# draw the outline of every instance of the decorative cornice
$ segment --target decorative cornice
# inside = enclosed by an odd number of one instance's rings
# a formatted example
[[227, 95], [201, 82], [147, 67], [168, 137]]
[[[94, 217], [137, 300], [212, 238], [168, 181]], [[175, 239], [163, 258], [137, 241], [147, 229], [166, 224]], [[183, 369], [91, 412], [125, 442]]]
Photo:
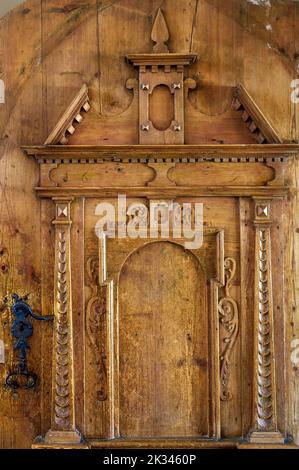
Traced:
[[67, 144], [68, 140], [68, 135], [72, 135], [75, 131], [74, 122], [80, 124], [83, 118], [81, 114], [82, 110], [88, 112], [90, 108], [90, 105], [88, 93], [88, 89], [85, 83], [80, 90], [66, 110], [63, 114], [54, 128], [44, 143], [44, 145]]
[[125, 190], [127, 197], [139, 197], [156, 198], [197, 197], [213, 196], [224, 197], [258, 197], [285, 198], [289, 193], [291, 189], [287, 186], [198, 186], [189, 186], [151, 187], [147, 186], [131, 187], [122, 186], [114, 187], [75, 187], [71, 186], [65, 187], [36, 187], [35, 190], [38, 196], [43, 197], [64, 196], [83, 197], [116, 197]]
[[277, 132], [264, 115], [255, 102], [244, 87], [243, 85], [239, 84], [234, 91], [234, 97], [232, 106], [237, 110], [242, 112], [242, 118], [244, 122], [246, 122], [249, 130], [256, 135], [257, 141], [261, 144], [278, 144], [282, 143], [282, 139], [279, 136]]
[[90, 146], [87, 145], [75, 146], [58, 145], [22, 147], [28, 156], [34, 156], [39, 163], [100, 163], [109, 161], [129, 163], [172, 163], [191, 163], [207, 161], [208, 162], [231, 163], [251, 163], [284, 162], [293, 157], [299, 154], [299, 144], [271, 144], [267, 145], [255, 144], [241, 145], [227, 144], [225, 145], [124, 145]]
[[167, 53], [151, 54], [144, 53], [140, 54], [131, 54], [126, 56], [127, 61], [128, 61], [134, 66], [163, 66], [188, 65], [194, 63], [198, 58], [197, 54], [191, 53], [184, 54], [176, 53], [169, 53], [165, 52]]

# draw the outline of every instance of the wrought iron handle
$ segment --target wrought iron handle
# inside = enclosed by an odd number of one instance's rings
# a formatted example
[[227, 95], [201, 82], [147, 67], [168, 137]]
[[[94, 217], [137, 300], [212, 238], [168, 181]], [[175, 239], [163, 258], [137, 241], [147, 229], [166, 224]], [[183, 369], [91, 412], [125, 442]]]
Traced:
[[52, 320], [53, 316], [52, 315], [48, 316], [41, 316], [34, 313], [31, 308], [27, 302], [29, 297], [29, 294], [22, 298], [20, 297], [16, 294], [12, 294], [13, 304], [11, 308], [13, 313], [16, 317], [17, 318], [25, 316], [26, 317], [29, 315], [33, 318], [37, 320], [45, 321]]
[[33, 372], [29, 371], [27, 365], [27, 352], [30, 348], [28, 342], [33, 333], [33, 327], [28, 318], [30, 315], [34, 320], [48, 321], [53, 319], [53, 316], [41, 316], [34, 313], [28, 303], [29, 294], [23, 297], [23, 298], [16, 294], [12, 294], [11, 314], [15, 317], [11, 329], [11, 334], [15, 339], [14, 350], [18, 351], [18, 359], [19, 361], [16, 369], [8, 374], [5, 381], [5, 386], [11, 389], [15, 390], [20, 388], [31, 389], [35, 387], [37, 382], [37, 375]]

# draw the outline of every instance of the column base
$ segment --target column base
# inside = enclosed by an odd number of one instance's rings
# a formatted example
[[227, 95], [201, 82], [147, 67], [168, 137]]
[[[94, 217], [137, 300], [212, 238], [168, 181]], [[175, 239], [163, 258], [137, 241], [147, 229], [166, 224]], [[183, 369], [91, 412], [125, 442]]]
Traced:
[[37, 449], [51, 449], [89, 449], [89, 445], [84, 441], [81, 435], [77, 430], [73, 431], [58, 431], [50, 429], [46, 434], [44, 438], [38, 436], [32, 446], [32, 448]]
[[285, 446], [285, 439], [283, 435], [278, 431], [269, 431], [271, 432], [263, 431], [254, 431], [250, 433], [247, 441], [238, 445], [238, 448], [255, 448], [253, 447], [260, 448], [274, 448], [277, 446]]
[[278, 431], [269, 432], [263, 431], [255, 431], [250, 434], [249, 438], [249, 442], [251, 443], [264, 444], [262, 443], [277, 444], [282, 444], [286, 441], [285, 440], [284, 436]]

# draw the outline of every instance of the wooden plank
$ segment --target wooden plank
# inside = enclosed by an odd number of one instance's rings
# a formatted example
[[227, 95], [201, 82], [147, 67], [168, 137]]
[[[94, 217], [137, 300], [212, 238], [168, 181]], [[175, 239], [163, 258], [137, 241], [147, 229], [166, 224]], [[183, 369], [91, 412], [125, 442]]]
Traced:
[[[296, 33], [295, 18], [295, 3], [288, 0], [284, 2], [271, 2], [271, 6], [259, 6], [247, 1], [247, 24], [244, 33], [244, 84], [248, 91], [276, 129], [283, 139], [291, 139], [292, 119], [292, 104], [290, 98], [290, 84], [295, 74], [295, 59], [296, 52], [294, 38]], [[273, 77], [275, 77], [275, 85], [273, 88]]]
[[[243, 313], [240, 307], [241, 295], [242, 289], [240, 271], [241, 267], [239, 262], [243, 263], [243, 258], [239, 258], [241, 249], [239, 238], [240, 229], [238, 201], [233, 199], [234, 204], [231, 211], [230, 229], [228, 233], [227, 227], [224, 233], [224, 254], [225, 258], [233, 258], [236, 263], [236, 272], [232, 280], [232, 285], [229, 294], [237, 303], [237, 325], [238, 331], [235, 343], [229, 358], [229, 391], [231, 394], [231, 399], [225, 400], [221, 400], [221, 436], [224, 438], [240, 436], [242, 433], [242, 397], [240, 391], [242, 388], [242, 371], [240, 367], [241, 347], [241, 342], [240, 325], [243, 321]], [[227, 346], [226, 338], [230, 337], [230, 332], [220, 324], [220, 356]], [[228, 292], [219, 288], [219, 299], [226, 297]], [[232, 314], [230, 317], [233, 318]]]
[[130, 439], [100, 440], [90, 439], [88, 442], [91, 448], [98, 449], [104, 448], [129, 449], [135, 448], [140, 449], [151, 449], [155, 448], [168, 449], [190, 449], [214, 449], [223, 448], [232, 449], [237, 447], [237, 441], [231, 440], [218, 441], [210, 439], [160, 439], [143, 439], [145, 440]]
[[[75, 143], [106, 144], [136, 143], [138, 124], [137, 99], [125, 87], [126, 79], [135, 76], [134, 68], [125, 63], [124, 56], [131, 53], [146, 53], [152, 50], [150, 32], [158, 7], [162, 8], [170, 33], [169, 50], [180, 53], [195, 52], [202, 57], [186, 74], [199, 80], [199, 90], [191, 91], [187, 104], [188, 142], [224, 142], [249, 143], [246, 126], [235, 112], [226, 111], [230, 104], [232, 86], [241, 81], [272, 124], [284, 139], [298, 140], [299, 105], [290, 101], [290, 81], [297, 77], [298, 47], [298, 3], [289, 1], [263, 3], [210, 0], [150, 0], [142, 2], [135, 0], [88, 0], [84, 1], [28, 0], [0, 21], [0, 78], [5, 78], [6, 102], [0, 105], [0, 167], [1, 189], [0, 213], [2, 225], [0, 240], [0, 266], [1, 298], [8, 291], [31, 292], [32, 305], [37, 312], [50, 314], [53, 306], [52, 249], [52, 203], [36, 199], [32, 188], [38, 184], [38, 169], [35, 161], [24, 157], [18, 149], [19, 145], [40, 145], [84, 81], [88, 83], [93, 108], [70, 141]], [[298, 195], [289, 191], [282, 180], [271, 187], [264, 186], [274, 171], [265, 165], [267, 159], [293, 157], [299, 147], [277, 146], [206, 146], [166, 148], [151, 147], [130, 147], [77, 148], [32, 149], [28, 152], [41, 158], [72, 159], [85, 158], [89, 161], [97, 157], [109, 160], [100, 169], [122, 166], [116, 159], [190, 158], [204, 156], [206, 160], [190, 178], [178, 162], [176, 173], [180, 188], [145, 187], [150, 171], [139, 172], [145, 161], [130, 166], [130, 174], [138, 173], [140, 184], [129, 185], [128, 195], [139, 200], [148, 197], [201, 197], [207, 210], [206, 223], [225, 226], [225, 252], [243, 260], [232, 293], [239, 299], [239, 279], [241, 283], [241, 331], [232, 359], [232, 386], [235, 392], [242, 387], [242, 417], [240, 393], [222, 407], [223, 435], [238, 434], [242, 418], [243, 436], [250, 428], [251, 391], [252, 315], [252, 273], [250, 262], [253, 246], [249, 195], [288, 197], [289, 201], [276, 200], [272, 232], [273, 265], [277, 270], [274, 283], [275, 338], [278, 345], [277, 354], [278, 403], [279, 407], [278, 417], [280, 430], [285, 428], [299, 442], [299, 401], [298, 366], [291, 363], [292, 341], [299, 338], [298, 322], [299, 288]], [[36, 435], [48, 429], [50, 412], [51, 324], [35, 324], [35, 332], [32, 338], [29, 363], [41, 380], [37, 394], [20, 392], [14, 401], [8, 391], [0, 390], [0, 447], [29, 447]], [[74, 276], [74, 319], [77, 343], [75, 352], [78, 369], [76, 388], [80, 391], [77, 397], [78, 426], [83, 426], [83, 343], [79, 333], [83, 328], [83, 248], [82, 232], [85, 221], [81, 201], [74, 203], [73, 245], [80, 256], [73, 254]], [[80, 170], [75, 166], [74, 174], [80, 181], [79, 188], [69, 185], [67, 193], [82, 197], [86, 194], [95, 201], [113, 199], [127, 184], [125, 171], [120, 184], [115, 180], [108, 184], [114, 173], [109, 171], [100, 182], [107, 188], [99, 191], [96, 181], [100, 174], [94, 174], [90, 188], [80, 177]], [[91, 399], [86, 409], [85, 429], [90, 436], [102, 436], [108, 431], [104, 422], [110, 410], [95, 404], [91, 389], [97, 385], [88, 372], [84, 375], [86, 397]], [[123, 259], [136, 245], [119, 240], [108, 245], [107, 255], [112, 276], [115, 281]], [[93, 446], [178, 446], [178, 440], [159, 442], [92, 441]], [[200, 253], [203, 265], [209, 274], [214, 274], [212, 260], [216, 253], [208, 236]], [[3, 326], [8, 363], [0, 366], [2, 382], [12, 359], [12, 345], [8, 323]], [[94, 240], [94, 219], [90, 217], [85, 238], [87, 256], [97, 251]], [[204, 165], [213, 167], [219, 180], [210, 185], [205, 181]], [[188, 441], [185, 446], [233, 445], [231, 441], [224, 443]], [[240, 237], [233, 198], [244, 196], [240, 203]], [[95, 358], [86, 348], [85, 365], [94, 371]], [[63, 193], [64, 189], [54, 187], [39, 193], [44, 197]], [[299, 161], [296, 161], [289, 185], [299, 181]], [[239, 184], [226, 186], [224, 167], [232, 179], [239, 178]], [[253, 158], [256, 163], [240, 161], [235, 168], [237, 158]], [[262, 171], [256, 174], [246, 166], [252, 164]], [[223, 166], [218, 168], [212, 158], [219, 158]], [[285, 339], [285, 351], [281, 344], [281, 331]], [[279, 366], [284, 360], [287, 367], [285, 371]], [[281, 290], [282, 280], [286, 286], [285, 293]]]
[[284, 309], [284, 291], [285, 293], [284, 280], [286, 278], [287, 268], [284, 272], [284, 265], [285, 247], [289, 241], [284, 238], [283, 216], [282, 211], [284, 201], [274, 201], [271, 207], [273, 224], [271, 228], [271, 251], [273, 271], [272, 279], [273, 291], [273, 308], [274, 330], [274, 359], [277, 389], [276, 391], [277, 411], [277, 420], [279, 430], [284, 434], [286, 425], [286, 418], [288, 410], [288, 402], [287, 395], [288, 387], [285, 380], [286, 374], [287, 361], [288, 348], [286, 347], [288, 342], [286, 334], [286, 312]]
[[110, 187], [101, 188], [99, 187], [72, 187], [54, 187], [44, 188], [38, 187], [34, 189], [40, 197], [46, 197], [70, 195], [92, 197], [98, 197], [98, 196], [110, 198], [126, 192], [127, 197], [140, 197], [167, 198], [201, 196], [213, 196], [217, 197], [221, 196], [232, 197], [250, 196], [285, 197], [289, 194], [291, 188], [278, 186], [277, 187], [265, 186], [248, 187], [246, 186], [227, 186], [223, 187], [219, 186], [169, 186], [153, 187], [143, 186], [126, 188], [126, 186]]
[[84, 390], [85, 380], [84, 357], [84, 340], [85, 318], [84, 278], [84, 199], [83, 197], [73, 202], [71, 216], [72, 220], [71, 235], [71, 240], [72, 292], [73, 325], [74, 337], [74, 359], [75, 379], [74, 383], [75, 391], [75, 412], [77, 429], [82, 433], [84, 428]]
[[[289, 341], [299, 338], [299, 159], [294, 163], [293, 172], [293, 183], [296, 188], [292, 202], [292, 212], [286, 212], [290, 218], [285, 217], [285, 223], [288, 224], [288, 219], [293, 221], [288, 226], [291, 231], [286, 234], [290, 236], [291, 258], [289, 259], [292, 275], [291, 277], [293, 281], [289, 291], [289, 311], [291, 312], [289, 321], [290, 329]], [[295, 441], [299, 446], [299, 388], [298, 365], [289, 360], [289, 368], [288, 368], [290, 383], [290, 420], [291, 432], [294, 436]], [[292, 138], [299, 142], [299, 103], [293, 105], [293, 111], [291, 123]], [[297, 52], [299, 48], [299, 39], [298, 28], [294, 29], [295, 49]], [[294, 24], [298, 24], [299, 16], [299, 5], [296, 4], [293, 18]], [[298, 77], [298, 55], [296, 62], [297, 70], [297, 79]], [[294, 348], [290, 348], [294, 351]], [[288, 354], [285, 356], [288, 358]]]
[[88, 0], [84, 2], [62, 2], [58, 0], [44, 0], [42, 4], [42, 23], [43, 27], [42, 34], [43, 71], [44, 119], [47, 123], [44, 138], [47, 137], [68, 105], [84, 83], [90, 84], [92, 98], [96, 103], [98, 99], [97, 78], [98, 74], [97, 53], [97, 29], [96, 14], [97, 4], [96, 0]]
[[[41, 248], [43, 255], [41, 265], [41, 285], [42, 311], [46, 314], [54, 314], [54, 277], [53, 260], [55, 251], [54, 232], [54, 227], [51, 222], [55, 217], [55, 207], [52, 200], [41, 200]], [[49, 406], [51, 399], [52, 373], [52, 358], [53, 336], [53, 322], [49, 323], [48, 322], [43, 325], [41, 348], [43, 352], [41, 383], [41, 434], [44, 435], [50, 427], [51, 423], [51, 406]]]
[[191, 94], [189, 99], [193, 106], [197, 108], [202, 114], [210, 116], [215, 116], [223, 114], [231, 107], [232, 95], [232, 87], [236, 85], [240, 76], [240, 70], [242, 66], [242, 40], [241, 29], [239, 25], [241, 10], [240, 2], [233, 0], [226, 1], [224, 6], [222, 0], [207, 0], [198, 2], [193, 24], [192, 37], [192, 51], [196, 51], [201, 59], [191, 68], [190, 73], [199, 79], [200, 88]]
[[[42, 78], [39, 66], [41, 26], [40, 1], [28, 0], [25, 8], [22, 4], [4, 19], [4, 36], [5, 52], [2, 66], [6, 85], [6, 100], [1, 118], [2, 149], [0, 163], [1, 193], [0, 205], [1, 227], [1, 243], [3, 251], [6, 255], [1, 273], [1, 299], [8, 293], [16, 292], [20, 294], [30, 293], [30, 303], [36, 313], [41, 313], [40, 290], [40, 203], [32, 191], [32, 183], [38, 180], [38, 168], [30, 161], [24, 162], [19, 147], [24, 141], [33, 144], [40, 142], [41, 136], [42, 106], [41, 84]], [[0, 424], [0, 432], [11, 438], [3, 437], [4, 447], [21, 448], [28, 448], [41, 429], [40, 396], [38, 392], [22, 390], [18, 391], [18, 399], [15, 400], [11, 391], [5, 391], [2, 386], [0, 393], [1, 397]], [[34, 334], [30, 341], [31, 348], [28, 354], [28, 367], [36, 373], [39, 379], [38, 390], [40, 390], [41, 364], [41, 325], [37, 321], [34, 325]], [[12, 362], [1, 367], [2, 382], [12, 364]], [[9, 349], [13, 348], [11, 335], [9, 335]], [[22, 35], [20, 31], [20, 23], [22, 23]]]
[[254, 321], [253, 317], [254, 307], [254, 294], [253, 290], [254, 280], [254, 267], [252, 263], [252, 254], [254, 251], [254, 246], [255, 240], [253, 228], [251, 224], [252, 216], [252, 203], [250, 199], [243, 198], [239, 200], [240, 222], [240, 247], [241, 271], [240, 275], [241, 281], [240, 327], [241, 353], [240, 357], [242, 385], [241, 390], [242, 422], [242, 434], [245, 438], [252, 425], [252, 392], [253, 370], [252, 357], [253, 359], [253, 327]]

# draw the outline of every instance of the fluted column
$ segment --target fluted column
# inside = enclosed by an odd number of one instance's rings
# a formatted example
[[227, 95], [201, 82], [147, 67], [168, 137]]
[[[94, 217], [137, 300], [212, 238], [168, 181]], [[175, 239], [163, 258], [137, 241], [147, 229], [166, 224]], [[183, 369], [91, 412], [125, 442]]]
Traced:
[[71, 284], [71, 269], [70, 246], [71, 219], [70, 214], [71, 198], [53, 198], [56, 210], [56, 217], [52, 223], [55, 225], [55, 250], [54, 273], [54, 326], [53, 343], [52, 390], [51, 428], [47, 433], [45, 437], [45, 443], [54, 445], [59, 443], [69, 445], [78, 444], [82, 441], [80, 433], [76, 429], [74, 398], [74, 370], [73, 347], [72, 305]]
[[254, 342], [254, 361], [253, 400], [253, 428], [249, 438], [250, 442], [259, 444], [276, 443], [284, 443], [284, 438], [278, 429], [277, 420], [276, 386], [275, 377], [275, 351], [274, 344], [273, 311], [272, 273], [271, 258], [271, 201], [263, 198], [255, 198], [255, 217], [254, 221], [255, 229], [255, 305], [254, 327], [255, 329]]

